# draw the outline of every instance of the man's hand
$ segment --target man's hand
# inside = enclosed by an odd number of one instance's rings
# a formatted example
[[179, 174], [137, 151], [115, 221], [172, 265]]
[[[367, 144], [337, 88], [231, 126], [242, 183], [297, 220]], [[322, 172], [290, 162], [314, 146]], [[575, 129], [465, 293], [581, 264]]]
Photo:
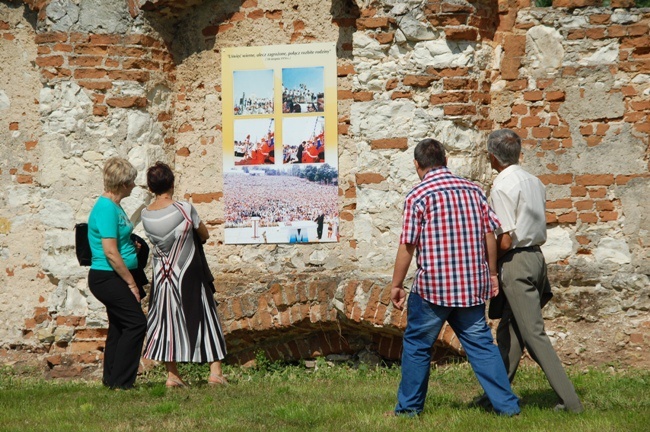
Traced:
[[391, 290], [391, 300], [395, 308], [402, 311], [406, 295], [404, 288], [400, 286], [393, 286]]
[[499, 291], [499, 282], [498, 275], [491, 275], [490, 278], [491, 288], [490, 293], [490, 297], [492, 298], [498, 295]]
[[410, 265], [413, 256], [416, 249], [415, 244], [405, 244], [407, 243], [399, 245], [393, 273], [393, 277], [391, 283], [391, 300], [396, 309], [401, 310], [403, 309], [406, 294], [403, 287], [403, 283]]

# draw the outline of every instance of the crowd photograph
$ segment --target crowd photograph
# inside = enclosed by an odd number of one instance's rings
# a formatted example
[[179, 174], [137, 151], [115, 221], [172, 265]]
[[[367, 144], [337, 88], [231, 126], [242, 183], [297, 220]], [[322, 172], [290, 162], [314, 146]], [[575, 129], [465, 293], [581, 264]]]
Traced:
[[[325, 164], [318, 168], [311, 166], [303, 170], [296, 166], [286, 169], [234, 169], [224, 174], [225, 228], [226, 244], [238, 230], [251, 231], [255, 222], [260, 229], [275, 228], [266, 232], [266, 243], [288, 243], [292, 241], [293, 228], [310, 230], [311, 234], [307, 241], [337, 241], [338, 231], [338, 184], [336, 171]], [[265, 238], [261, 237], [259, 242], [263, 242]]]
[[320, 112], [324, 111], [324, 67], [311, 67], [309, 68], [287, 68], [282, 70], [282, 113], [299, 113]]
[[274, 91], [273, 70], [253, 70], [249, 71], [233, 71], [233, 111], [235, 116], [274, 114]]

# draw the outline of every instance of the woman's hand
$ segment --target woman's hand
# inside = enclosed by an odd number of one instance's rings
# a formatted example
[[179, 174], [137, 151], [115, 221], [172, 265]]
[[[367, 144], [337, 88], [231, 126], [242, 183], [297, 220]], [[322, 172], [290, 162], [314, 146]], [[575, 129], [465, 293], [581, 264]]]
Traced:
[[128, 286], [130, 290], [136, 298], [137, 302], [141, 302], [140, 294], [139, 293], [139, 289], [135, 283], [131, 284], [128, 285]]
[[139, 290], [130, 272], [126, 266], [117, 248], [117, 240], [114, 238], [102, 238], [102, 247], [109, 263], [115, 271], [127, 284], [129, 289], [134, 295], [139, 303], [141, 301], [140, 297]]

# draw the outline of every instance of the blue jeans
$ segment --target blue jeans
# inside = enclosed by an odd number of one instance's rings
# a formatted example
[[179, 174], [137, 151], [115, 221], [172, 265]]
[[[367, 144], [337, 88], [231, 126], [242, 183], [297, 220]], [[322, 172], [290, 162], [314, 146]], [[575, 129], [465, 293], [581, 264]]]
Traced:
[[461, 343], [476, 376], [497, 413], [507, 415], [514, 415], [520, 412], [518, 399], [512, 392], [506, 371], [497, 346], [493, 344], [493, 338], [485, 319], [485, 305], [463, 308], [441, 307], [428, 302], [415, 293], [411, 293], [408, 298], [407, 311], [407, 325], [403, 340], [402, 367], [402, 377], [398, 392], [398, 403], [394, 411], [399, 414], [414, 415], [422, 412], [428, 388], [428, 383], [431, 364], [431, 349], [445, 321], [448, 321]]

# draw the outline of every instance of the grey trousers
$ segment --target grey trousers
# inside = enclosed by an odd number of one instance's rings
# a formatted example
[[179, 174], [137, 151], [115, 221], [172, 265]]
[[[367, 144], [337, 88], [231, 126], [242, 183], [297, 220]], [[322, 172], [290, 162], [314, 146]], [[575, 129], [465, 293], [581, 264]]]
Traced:
[[511, 382], [514, 378], [525, 347], [533, 359], [538, 363], [545, 374], [552, 388], [556, 393], [567, 410], [577, 412], [583, 411], [582, 405], [545, 331], [541, 309], [551, 297], [546, 264], [541, 250], [537, 247], [513, 250], [499, 262], [501, 287], [507, 299], [504, 308], [502, 317], [497, 329], [497, 342]]

